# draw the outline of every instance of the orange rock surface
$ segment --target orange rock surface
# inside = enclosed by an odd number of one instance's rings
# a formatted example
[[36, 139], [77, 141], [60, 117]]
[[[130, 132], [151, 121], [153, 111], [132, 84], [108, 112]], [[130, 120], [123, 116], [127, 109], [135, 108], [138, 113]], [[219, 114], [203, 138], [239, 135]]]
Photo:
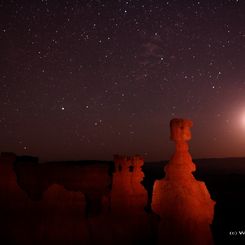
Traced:
[[166, 175], [164, 179], [155, 182], [153, 193], [152, 209], [161, 216], [161, 221], [159, 225], [158, 240], [158, 244], [200, 244], [213, 244], [212, 236], [210, 228], [213, 219], [215, 202], [211, 198], [204, 182], [197, 181], [192, 174], [196, 169], [189, 151], [188, 142], [191, 138], [190, 128], [192, 127], [192, 121], [183, 119], [174, 119], [170, 121], [171, 134], [171, 138], [175, 143], [175, 151], [169, 162], [164, 169]]
[[147, 193], [143, 186], [140, 182], [141, 182], [144, 176], [143, 172], [142, 172], [141, 168], [144, 162], [143, 158], [139, 156], [133, 156], [131, 157], [115, 155], [114, 158], [115, 168], [115, 172], [113, 175], [113, 182], [112, 187], [113, 185], [111, 196], [111, 200], [112, 212], [121, 212], [123, 209], [130, 213], [134, 213], [138, 211], [143, 212], [145, 203], [147, 202]]

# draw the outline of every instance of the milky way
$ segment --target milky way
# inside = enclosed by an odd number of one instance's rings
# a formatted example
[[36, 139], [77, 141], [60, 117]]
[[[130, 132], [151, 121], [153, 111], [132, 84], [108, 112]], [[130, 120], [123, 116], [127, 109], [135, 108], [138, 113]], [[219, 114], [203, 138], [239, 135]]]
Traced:
[[27, 154], [40, 156], [43, 160], [56, 159], [112, 159], [112, 154], [141, 154], [148, 160], [156, 160], [169, 159], [173, 145], [169, 139], [169, 122], [171, 118], [178, 117], [190, 118], [194, 122], [191, 152], [194, 157], [245, 156], [245, 129], [240, 124], [240, 115], [245, 113], [245, 8], [243, 1], [176, 1], [152, 1], [148, 0], [132, 1], [53, 1], [1, 1], [0, 8], [0, 151], [12, 151], [18, 154]]

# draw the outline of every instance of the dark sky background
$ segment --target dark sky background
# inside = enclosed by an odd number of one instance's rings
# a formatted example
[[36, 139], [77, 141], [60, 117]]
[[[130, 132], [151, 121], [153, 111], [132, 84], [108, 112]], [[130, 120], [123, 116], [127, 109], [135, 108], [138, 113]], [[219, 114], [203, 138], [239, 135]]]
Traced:
[[59, 0], [27, 1], [15, 1], [7, 0], [0, 3], [0, 151], [11, 151], [21, 154], [37, 155], [43, 160], [112, 159], [112, 154], [142, 154], [148, 161], [168, 159], [173, 151], [173, 144], [169, 139], [169, 121], [175, 117], [190, 118], [194, 123], [192, 130], [191, 152], [193, 157], [214, 157], [245, 156], [245, 4], [242, 0], [162, 1], [141, 0], [127, 1], [114, 0], [108, 1], [63, 1]]

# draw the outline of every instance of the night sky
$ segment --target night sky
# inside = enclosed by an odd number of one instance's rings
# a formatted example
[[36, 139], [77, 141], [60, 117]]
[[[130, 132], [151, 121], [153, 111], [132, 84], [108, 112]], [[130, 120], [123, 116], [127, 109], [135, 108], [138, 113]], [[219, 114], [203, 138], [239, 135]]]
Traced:
[[173, 144], [169, 138], [169, 121], [175, 117], [190, 118], [194, 123], [190, 150], [193, 157], [214, 157], [245, 156], [245, 2], [240, 0], [164, 1], [143, 0], [79, 1], [44, 0], [40, 1], [17, 1], [5, 0], [0, 3], [0, 151], [10, 151], [22, 155], [35, 155], [44, 160], [112, 159], [112, 154], [142, 154], [148, 161], [168, 159], [173, 151]]

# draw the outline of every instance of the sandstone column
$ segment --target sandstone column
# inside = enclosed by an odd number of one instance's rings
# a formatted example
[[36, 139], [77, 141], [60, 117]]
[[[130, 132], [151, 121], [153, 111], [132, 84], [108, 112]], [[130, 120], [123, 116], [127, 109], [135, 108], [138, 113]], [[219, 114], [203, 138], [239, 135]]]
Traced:
[[191, 134], [190, 129], [192, 126], [192, 121], [183, 119], [172, 119], [170, 123], [171, 133], [171, 140], [173, 140], [175, 144], [175, 151], [171, 159], [164, 169], [166, 174], [165, 179], [155, 182], [153, 193], [152, 209], [161, 216], [158, 233], [158, 244], [177, 244], [202, 245], [213, 244], [212, 236], [210, 228], [210, 224], [212, 223], [215, 202], [211, 198], [204, 182], [197, 181], [192, 174], [195, 170], [195, 165], [192, 161], [187, 142], [191, 139]]

